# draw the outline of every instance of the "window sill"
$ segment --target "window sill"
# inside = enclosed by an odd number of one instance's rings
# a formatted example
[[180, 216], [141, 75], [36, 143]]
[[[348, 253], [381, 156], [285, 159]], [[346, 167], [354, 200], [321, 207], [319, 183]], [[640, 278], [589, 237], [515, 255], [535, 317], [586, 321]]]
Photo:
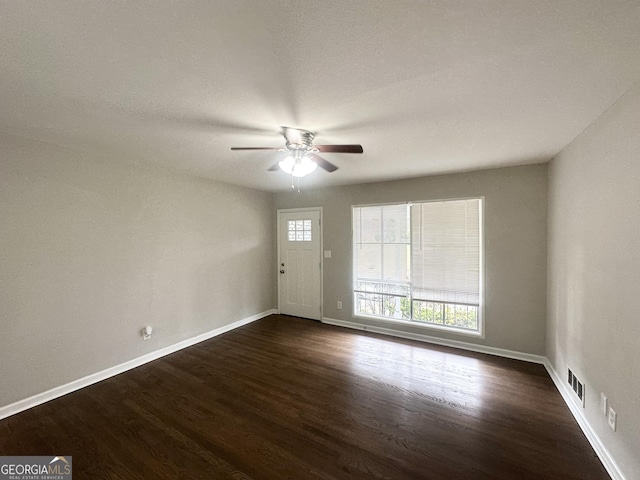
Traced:
[[453, 334], [477, 338], [484, 338], [484, 334], [483, 331], [478, 331], [466, 330], [454, 327], [443, 326], [435, 324], [420, 323], [420, 322], [386, 318], [359, 314], [354, 314], [351, 316], [355, 319], [364, 320], [372, 320], [394, 325], [400, 325], [414, 327], [427, 330]]

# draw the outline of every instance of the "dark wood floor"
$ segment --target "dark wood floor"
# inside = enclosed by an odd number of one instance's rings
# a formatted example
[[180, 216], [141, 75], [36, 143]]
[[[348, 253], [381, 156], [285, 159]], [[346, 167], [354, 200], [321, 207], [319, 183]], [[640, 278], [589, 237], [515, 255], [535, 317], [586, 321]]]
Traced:
[[73, 455], [74, 479], [348, 479], [605, 479], [609, 478], [542, 366], [323, 325], [312, 321], [274, 315], [7, 419], [0, 421], [0, 455]]

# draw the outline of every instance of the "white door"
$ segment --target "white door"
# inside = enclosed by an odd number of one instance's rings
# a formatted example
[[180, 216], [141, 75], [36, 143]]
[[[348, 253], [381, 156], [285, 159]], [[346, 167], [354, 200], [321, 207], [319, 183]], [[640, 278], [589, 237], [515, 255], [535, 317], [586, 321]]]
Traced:
[[278, 210], [279, 246], [278, 264], [279, 278], [279, 311], [283, 314], [319, 320], [322, 318], [321, 303], [321, 277], [321, 213], [319, 209], [301, 210]]

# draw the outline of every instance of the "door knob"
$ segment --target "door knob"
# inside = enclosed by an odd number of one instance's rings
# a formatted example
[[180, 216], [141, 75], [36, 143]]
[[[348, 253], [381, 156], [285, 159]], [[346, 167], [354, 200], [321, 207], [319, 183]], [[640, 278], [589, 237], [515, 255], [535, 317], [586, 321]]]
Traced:
[[282, 274], [286, 273], [285, 272], [285, 270], [281, 269], [280, 272]]

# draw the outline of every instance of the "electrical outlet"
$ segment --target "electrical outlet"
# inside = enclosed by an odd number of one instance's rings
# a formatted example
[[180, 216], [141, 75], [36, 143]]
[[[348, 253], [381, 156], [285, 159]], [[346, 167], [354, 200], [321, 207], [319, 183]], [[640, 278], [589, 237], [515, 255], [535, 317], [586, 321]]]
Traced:
[[342, 309], [343, 308], [342, 301], [337, 301], [337, 307], [338, 309]]
[[150, 326], [148, 326], [144, 328], [143, 327], [142, 332], [143, 340], [147, 340], [151, 339], [151, 334], [152, 336], [153, 328]]
[[617, 417], [617, 415], [615, 411], [610, 407], [609, 406], [608, 413], [608, 423], [611, 428], [614, 432], [616, 431]]
[[608, 402], [607, 397], [603, 394], [605, 393], [601, 393], [601, 396], [600, 407], [603, 414], [603, 415], [607, 416], [608, 406]]

